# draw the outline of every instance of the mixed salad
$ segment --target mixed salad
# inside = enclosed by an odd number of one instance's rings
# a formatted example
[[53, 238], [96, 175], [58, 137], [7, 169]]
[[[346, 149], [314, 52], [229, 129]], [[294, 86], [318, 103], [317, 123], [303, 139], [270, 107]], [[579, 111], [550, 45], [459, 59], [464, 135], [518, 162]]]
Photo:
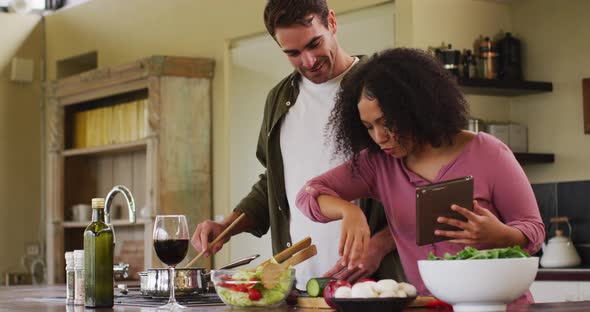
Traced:
[[255, 272], [242, 270], [230, 276], [221, 276], [216, 288], [217, 293], [222, 300], [228, 304], [241, 307], [254, 306], [270, 306], [281, 302], [287, 295], [291, 289], [292, 279], [292, 270], [284, 270], [279, 277], [279, 283], [270, 290], [265, 288], [262, 283], [260, 275], [262, 270], [262, 265]]
[[531, 256], [519, 246], [515, 246], [513, 247], [501, 248], [485, 250], [479, 250], [471, 247], [467, 247], [463, 250], [454, 255], [447, 253], [442, 257], [437, 257], [431, 251], [429, 255], [428, 260], [463, 260], [486, 259], [518, 258], [525, 258]]

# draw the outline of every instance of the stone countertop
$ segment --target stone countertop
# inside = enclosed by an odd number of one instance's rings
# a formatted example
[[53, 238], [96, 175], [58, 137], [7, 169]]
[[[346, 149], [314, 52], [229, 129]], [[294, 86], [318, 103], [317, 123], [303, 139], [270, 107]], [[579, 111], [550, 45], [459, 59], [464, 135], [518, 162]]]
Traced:
[[[48, 311], [52, 312], [73, 311], [85, 311], [85, 308], [81, 306], [68, 306], [61, 302], [52, 301], [51, 298], [59, 297], [65, 295], [65, 285], [57, 286], [33, 287], [14, 286], [12, 287], [0, 287], [0, 311]], [[563, 312], [586, 311], [590, 311], [590, 301], [584, 301], [580, 302], [570, 302], [550, 303], [526, 305], [513, 305], [508, 308], [507, 312], [542, 311]], [[108, 309], [89, 309], [89, 311], [111, 311], [139, 312], [156, 311], [157, 308], [133, 306], [124, 306], [116, 305], [112, 308]], [[222, 306], [192, 307], [183, 310], [186, 311], [252, 311], [247, 309], [232, 309], [224, 305]], [[282, 306], [283, 307], [268, 309], [255, 309], [258, 311], [276, 311], [317, 312], [317, 309], [310, 309]], [[438, 311], [421, 308], [409, 308], [404, 311], [416, 312], [423, 311]]]

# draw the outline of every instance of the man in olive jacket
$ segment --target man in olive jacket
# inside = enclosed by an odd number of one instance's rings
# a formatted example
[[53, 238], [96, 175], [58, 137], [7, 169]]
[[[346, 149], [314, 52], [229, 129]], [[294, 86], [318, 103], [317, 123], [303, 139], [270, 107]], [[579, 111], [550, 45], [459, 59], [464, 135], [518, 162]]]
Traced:
[[[317, 153], [316, 149], [321, 149], [327, 115], [333, 106], [335, 94], [339, 88], [339, 84], [348, 71], [364, 59], [346, 54], [340, 47], [335, 36], [337, 28], [334, 12], [328, 9], [325, 0], [269, 0], [266, 6], [264, 16], [267, 29], [296, 70], [280, 82], [269, 92], [265, 103], [264, 116], [259, 135], [256, 156], [266, 170], [262, 173], [250, 192], [235, 208], [233, 213], [221, 222], [205, 221], [198, 225], [191, 242], [198, 251], [209, 249], [206, 255], [217, 252], [231, 236], [245, 231], [261, 238], [270, 228], [274, 255], [287, 248], [309, 232], [318, 248], [319, 261], [330, 259], [331, 263], [317, 263], [297, 270], [298, 288], [302, 289], [308, 278], [322, 274], [352, 281], [371, 276], [377, 279], [388, 278], [403, 279], [398, 259], [394, 259], [395, 244], [387, 227], [387, 222], [382, 206], [373, 204], [363, 204], [372, 235], [367, 260], [362, 266], [351, 268], [342, 267], [334, 246], [338, 245], [340, 229], [317, 223], [309, 224], [294, 205], [294, 196], [305, 181], [334, 167], [339, 163], [329, 164], [325, 154]], [[209, 242], [232, 223], [242, 213], [246, 217], [234, 228], [224, 241], [213, 246], [207, 246]], [[333, 253], [330, 258], [321, 258], [320, 252]], [[305, 137], [305, 131], [316, 131], [309, 138]], [[314, 108], [322, 108], [319, 114]]]

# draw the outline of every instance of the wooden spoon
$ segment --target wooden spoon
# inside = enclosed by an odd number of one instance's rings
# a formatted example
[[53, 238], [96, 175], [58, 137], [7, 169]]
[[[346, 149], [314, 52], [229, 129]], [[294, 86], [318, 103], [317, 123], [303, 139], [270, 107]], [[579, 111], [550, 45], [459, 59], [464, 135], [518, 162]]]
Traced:
[[[235, 219], [227, 228], [223, 231], [209, 244], [209, 248], [217, 243], [222, 239], [223, 239], [226, 234], [246, 216], [243, 213]], [[208, 249], [203, 249], [200, 253], [189, 262], [185, 267], [186, 268], [187, 268], [193, 265], [207, 250]]]
[[294, 254], [310, 246], [312, 241], [310, 237], [307, 237], [288, 248], [273, 256], [272, 258], [265, 261], [260, 264], [259, 266], [263, 266], [272, 262], [273, 258], [277, 263], [281, 263], [286, 260]]
[[263, 285], [266, 289], [271, 289], [275, 287], [279, 282], [279, 276], [290, 266], [294, 266], [316, 255], [317, 251], [315, 244], [307, 247], [300, 252], [294, 255], [283, 262], [279, 264], [271, 263], [266, 264], [262, 269], [260, 277]]

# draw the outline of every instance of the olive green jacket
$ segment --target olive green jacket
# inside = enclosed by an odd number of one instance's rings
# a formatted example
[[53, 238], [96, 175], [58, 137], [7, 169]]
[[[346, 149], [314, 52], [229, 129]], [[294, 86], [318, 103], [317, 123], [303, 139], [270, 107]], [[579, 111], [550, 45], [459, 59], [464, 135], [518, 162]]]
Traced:
[[[273, 253], [275, 254], [293, 245], [290, 235], [290, 209], [285, 190], [283, 162], [280, 146], [280, 126], [289, 109], [295, 104], [299, 91], [299, 82], [301, 78], [299, 73], [294, 72], [277, 84], [267, 95], [263, 119], [259, 135], [256, 155], [259, 161], [266, 169], [259, 177], [258, 181], [254, 184], [250, 192], [236, 207], [234, 211], [244, 213], [251, 219], [256, 221], [255, 227], [248, 230], [253, 235], [260, 237], [267, 233], [270, 227]], [[363, 206], [372, 233], [376, 233], [387, 226], [387, 220], [381, 205], [373, 210]], [[395, 270], [394, 265], [400, 261], [393, 261], [393, 255], [391, 254], [384, 259], [378, 272], [385, 277], [390, 278], [401, 277], [394, 272], [400, 272], [401, 265]], [[367, 57], [361, 57], [360, 63], [366, 62]]]

